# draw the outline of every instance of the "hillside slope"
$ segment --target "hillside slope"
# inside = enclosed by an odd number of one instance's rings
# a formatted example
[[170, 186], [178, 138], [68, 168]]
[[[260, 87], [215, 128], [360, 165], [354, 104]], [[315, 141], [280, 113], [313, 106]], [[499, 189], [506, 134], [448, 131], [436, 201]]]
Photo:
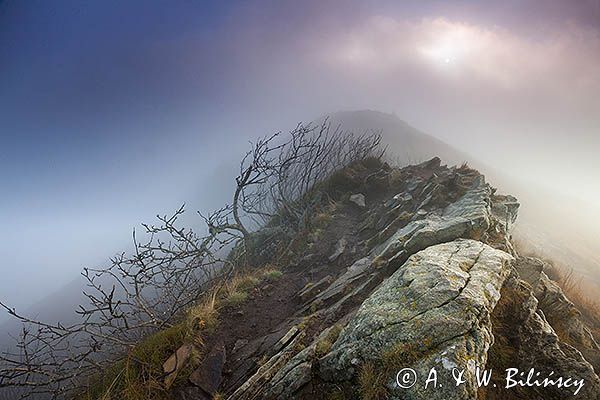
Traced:
[[[179, 399], [317, 399], [570, 399], [576, 390], [580, 399], [597, 399], [600, 394], [599, 364], [600, 347], [578, 311], [546, 273], [543, 261], [518, 255], [511, 241], [510, 230], [516, 218], [519, 205], [514, 197], [498, 195], [479, 172], [468, 168], [447, 168], [437, 159], [398, 170], [385, 165], [353, 166], [344, 171], [346, 193], [319, 215], [311, 230], [295, 240], [286, 257], [272, 259], [283, 275], [274, 281], [259, 282], [241, 303], [227, 305], [220, 312], [223, 320], [206, 343], [205, 356], [188, 379], [171, 391]], [[531, 387], [518, 385], [506, 390], [502, 374], [510, 367], [526, 373], [533, 367], [542, 379], [554, 375], [585, 381], [581, 387]], [[397, 374], [406, 367], [415, 372], [420, 383], [403, 390]], [[488, 386], [478, 387], [476, 367], [497, 371]], [[427, 387], [423, 385], [433, 367], [437, 369], [437, 385]], [[462, 384], [456, 387], [452, 372], [456, 369], [464, 371]]]

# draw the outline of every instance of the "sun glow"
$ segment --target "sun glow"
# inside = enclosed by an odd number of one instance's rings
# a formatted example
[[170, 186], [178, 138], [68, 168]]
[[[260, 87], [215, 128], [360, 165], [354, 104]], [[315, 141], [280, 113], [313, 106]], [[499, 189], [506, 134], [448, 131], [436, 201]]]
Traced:
[[417, 47], [418, 52], [427, 59], [437, 64], [443, 65], [458, 64], [466, 62], [469, 56], [477, 46], [477, 38], [472, 35], [473, 31], [460, 24], [450, 24], [443, 20], [437, 20], [431, 25], [431, 30], [425, 37], [422, 44]]
[[[374, 16], [361, 25], [326, 42], [319, 43], [318, 55], [333, 67], [336, 72], [343, 71], [347, 73], [387, 75], [392, 77], [412, 71], [425, 71], [441, 78], [450, 78], [454, 81], [465, 79], [506, 89], [517, 89], [538, 83], [540, 77], [553, 75], [557, 77], [546, 88], [564, 86], [559, 92], [562, 96], [573, 89], [574, 84], [583, 92], [596, 94], [600, 85], [597, 76], [597, 53], [589, 50], [599, 48], [600, 38], [597, 34], [579, 30], [569, 30], [541, 40], [529, 40], [499, 26], [487, 27], [440, 17], [417, 20], [396, 20], [390, 17]], [[572, 70], [582, 71], [575, 80], [565, 72]], [[585, 61], [578, 61], [582, 56]]]

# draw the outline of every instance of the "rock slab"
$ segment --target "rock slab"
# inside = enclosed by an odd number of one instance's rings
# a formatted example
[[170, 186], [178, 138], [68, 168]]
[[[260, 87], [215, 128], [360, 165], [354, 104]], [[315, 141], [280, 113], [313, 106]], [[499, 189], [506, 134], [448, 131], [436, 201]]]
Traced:
[[[500, 296], [500, 290], [510, 270], [513, 259], [511, 255], [477, 241], [460, 239], [452, 242], [430, 247], [412, 256], [365, 301], [334, 344], [330, 353], [320, 360], [320, 376], [328, 382], [350, 380], [359, 372], [360, 366], [367, 362], [377, 362], [385, 351], [400, 346], [413, 349], [413, 354], [406, 357], [416, 359], [408, 365], [397, 365], [398, 371], [407, 367], [413, 368], [420, 377], [426, 377], [432, 367], [447, 372], [440, 375], [440, 382], [448, 388], [426, 389], [416, 384], [411, 390], [400, 390], [395, 384], [395, 376], [389, 376], [389, 388], [392, 394], [405, 399], [457, 399], [476, 398], [477, 386], [474, 368], [478, 366], [485, 367], [487, 352], [493, 341], [491, 329], [490, 315]], [[466, 383], [458, 388], [452, 384], [452, 368], [464, 369]]]

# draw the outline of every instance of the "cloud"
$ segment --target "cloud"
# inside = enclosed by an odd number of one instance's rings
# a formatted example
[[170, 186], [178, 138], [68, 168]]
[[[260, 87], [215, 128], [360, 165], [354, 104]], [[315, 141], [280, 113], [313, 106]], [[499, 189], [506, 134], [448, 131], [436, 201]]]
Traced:
[[503, 90], [551, 89], [555, 93], [560, 93], [567, 89], [571, 93], [576, 92], [596, 95], [600, 86], [600, 75], [597, 71], [597, 66], [600, 61], [600, 36], [597, 31], [568, 24], [559, 29], [545, 32], [542, 38], [522, 35], [498, 26], [490, 27], [438, 17], [421, 19], [416, 21], [395, 19], [390, 17], [376, 16], [346, 32], [342, 32], [323, 46], [320, 56], [327, 60], [332, 68], [351, 70], [358, 74], [367, 73], [379, 74], [384, 80], [391, 74], [419, 70], [437, 78], [476, 84]]

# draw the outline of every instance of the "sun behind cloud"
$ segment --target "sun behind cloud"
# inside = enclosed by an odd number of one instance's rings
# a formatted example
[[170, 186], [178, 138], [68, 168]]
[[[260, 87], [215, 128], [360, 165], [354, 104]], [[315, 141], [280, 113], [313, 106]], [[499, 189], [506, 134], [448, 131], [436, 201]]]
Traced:
[[[499, 26], [483, 26], [467, 22], [455, 21], [445, 17], [429, 17], [418, 20], [402, 20], [381, 16], [375, 16], [347, 32], [342, 32], [329, 43], [324, 44], [325, 48], [322, 54], [337, 67], [347, 70], [356, 69], [357, 73], [369, 72], [398, 74], [409, 68], [419, 68], [440, 76], [456, 79], [476, 80], [481, 83], [509, 90], [526, 87], [553, 88], [560, 94], [566, 89], [560, 85], [568, 84], [569, 92], [578, 91], [591, 92], [600, 86], [596, 73], [590, 69], [590, 65], [596, 65], [599, 56], [589, 49], [600, 48], [600, 39], [594, 32], [581, 30], [565, 24], [564, 30], [535, 39], [523, 36]], [[577, 77], [568, 76], [573, 69], [580, 71]]]

